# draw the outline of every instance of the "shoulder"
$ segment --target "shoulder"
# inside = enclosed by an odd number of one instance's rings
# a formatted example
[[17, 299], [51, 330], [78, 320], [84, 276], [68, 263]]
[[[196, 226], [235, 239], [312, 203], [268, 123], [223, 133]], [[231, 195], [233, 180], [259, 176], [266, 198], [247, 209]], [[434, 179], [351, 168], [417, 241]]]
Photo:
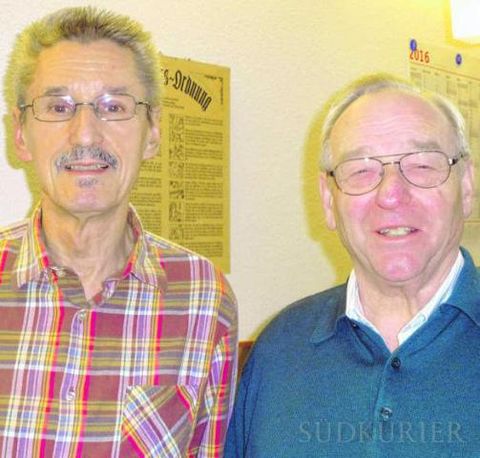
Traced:
[[144, 231], [143, 236], [150, 253], [158, 257], [159, 260], [164, 263], [180, 263], [184, 262], [200, 264], [205, 266], [206, 268], [215, 269], [213, 263], [205, 257], [187, 248], [148, 231]]
[[26, 219], [19, 222], [16, 222], [9, 225], [0, 227], [0, 241], [4, 242], [5, 241], [14, 240], [23, 238], [28, 229], [29, 225], [29, 221], [30, 220]]
[[29, 230], [29, 220], [26, 220], [14, 223], [8, 226], [0, 227], [0, 256], [1, 260], [0, 265], [0, 276], [2, 277], [0, 283], [8, 283], [6, 279], [7, 272], [14, 270], [18, 257], [21, 252], [27, 238], [27, 234]]
[[291, 304], [285, 308], [275, 317], [272, 320], [261, 333], [257, 341], [261, 345], [276, 344], [280, 338], [283, 342], [289, 339], [304, 338], [311, 335], [317, 326], [334, 321], [344, 308], [345, 300], [345, 285], [341, 285], [322, 292], [303, 298]]
[[236, 299], [229, 283], [222, 271], [217, 267], [207, 258], [191, 250], [148, 231], [144, 231], [143, 236], [148, 252], [149, 259], [156, 263], [165, 273], [167, 282], [170, 286], [175, 284], [182, 288], [194, 288], [197, 295], [212, 294], [221, 298], [221, 307], [231, 308], [232, 310], [236, 310]]
[[275, 317], [271, 321], [259, 335], [250, 353], [242, 373], [242, 379], [245, 384], [249, 384], [251, 380], [264, 377], [277, 376], [282, 369], [288, 371], [298, 363], [311, 357], [313, 348], [311, 340], [314, 333], [318, 328], [330, 329], [334, 327], [338, 316], [343, 313], [345, 304], [345, 284], [337, 287], [306, 297], [295, 302], [285, 308]]
[[145, 230], [144, 236], [149, 256], [156, 260], [167, 273], [172, 272], [179, 274], [183, 273], [204, 281], [217, 282], [215, 281], [226, 282], [224, 274], [214, 264], [211, 260], [187, 248]]
[[306, 297], [295, 302], [283, 309], [265, 328], [258, 337], [243, 368], [241, 382], [241, 389], [250, 392], [254, 398], [258, 390], [267, 383], [284, 386], [279, 382], [285, 374], [291, 371], [305, 371], [305, 367], [313, 367], [315, 361], [318, 362], [319, 355], [312, 341], [312, 337], [319, 328], [334, 329], [338, 316], [344, 313], [345, 299], [345, 284], [337, 287]]
[[170, 254], [172, 256], [192, 255], [196, 256], [201, 257], [201, 256], [185, 247], [178, 244], [172, 241], [162, 237], [149, 231], [146, 230], [143, 232], [143, 236], [149, 247], [155, 248], [160, 250], [166, 254]]

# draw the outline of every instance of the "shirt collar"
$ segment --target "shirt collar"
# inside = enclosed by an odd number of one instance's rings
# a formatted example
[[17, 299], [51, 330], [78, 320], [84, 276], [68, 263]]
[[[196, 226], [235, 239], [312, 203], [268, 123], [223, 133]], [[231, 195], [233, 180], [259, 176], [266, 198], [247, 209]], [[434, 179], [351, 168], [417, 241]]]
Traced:
[[[456, 260], [449, 273], [433, 296], [411, 319], [400, 331], [398, 335], [400, 345], [426, 322], [437, 307], [447, 299], [451, 294], [454, 286], [464, 264], [464, 259], [460, 250], [459, 251]], [[378, 334], [381, 335], [373, 323], [366, 317], [361, 303], [356, 276], [353, 270], [347, 283], [346, 316], [351, 319], [368, 326]]]
[[130, 205], [128, 217], [128, 221], [133, 230], [136, 241], [130, 257], [123, 272], [123, 277], [130, 275], [134, 276], [140, 281], [165, 291], [167, 283], [166, 273], [161, 264], [161, 258], [159, 261], [158, 253], [154, 253], [152, 245], [148, 240], [151, 234], [144, 230], [139, 217], [134, 207]]
[[[472, 259], [467, 250], [460, 248], [464, 261], [463, 266], [455, 282], [452, 286], [450, 297], [446, 298], [444, 302], [463, 310], [480, 328], [480, 271], [476, 268]], [[322, 317], [318, 322], [311, 336], [311, 343], [319, 343], [324, 341], [334, 335], [339, 322], [346, 318], [347, 289], [345, 284], [336, 289], [334, 294], [327, 300], [325, 304], [320, 304], [322, 308]]]
[[16, 280], [15, 287], [19, 288], [30, 281], [39, 280], [49, 266], [49, 260], [44, 242], [41, 235], [42, 217], [40, 203], [35, 208], [30, 218], [27, 223], [27, 229], [23, 237], [17, 258], [15, 262], [14, 269], [15, 274], [12, 278]]
[[[34, 210], [27, 224], [27, 229], [22, 241], [14, 268], [17, 289], [31, 281], [37, 281], [47, 274], [50, 262], [45, 244], [42, 237], [42, 213], [40, 203]], [[130, 204], [128, 215], [128, 222], [133, 232], [135, 241], [133, 249], [122, 274], [122, 278], [132, 275], [142, 282], [165, 290], [167, 282], [165, 272], [158, 259], [158, 255], [153, 253], [148, 241], [149, 233], [145, 231], [134, 207]]]

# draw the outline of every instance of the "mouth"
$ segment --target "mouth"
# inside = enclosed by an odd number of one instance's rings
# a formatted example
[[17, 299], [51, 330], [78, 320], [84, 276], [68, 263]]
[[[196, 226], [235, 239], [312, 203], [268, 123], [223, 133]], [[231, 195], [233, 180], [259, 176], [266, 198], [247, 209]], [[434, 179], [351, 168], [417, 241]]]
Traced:
[[391, 227], [383, 228], [377, 231], [377, 233], [383, 236], [390, 238], [395, 238], [404, 237], [409, 235], [418, 231], [418, 229], [412, 227], [406, 226], [399, 226], [395, 227]]
[[63, 152], [56, 160], [55, 165], [58, 172], [65, 172], [79, 174], [96, 174], [103, 173], [110, 169], [116, 170], [118, 165], [118, 160], [113, 153], [99, 146], [87, 146], [75, 145], [71, 150]]
[[104, 163], [100, 163], [94, 162], [96, 163], [73, 163], [65, 164], [63, 168], [69, 172], [77, 172], [82, 173], [86, 172], [91, 173], [97, 173], [102, 172], [110, 168], [109, 164]]

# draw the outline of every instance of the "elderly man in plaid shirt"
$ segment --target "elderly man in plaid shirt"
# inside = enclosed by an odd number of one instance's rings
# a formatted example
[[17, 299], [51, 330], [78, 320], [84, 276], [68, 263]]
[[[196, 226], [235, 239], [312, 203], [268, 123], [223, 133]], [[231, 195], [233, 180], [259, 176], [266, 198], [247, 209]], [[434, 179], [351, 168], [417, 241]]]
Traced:
[[29, 26], [17, 39], [7, 75], [7, 94], [13, 113], [16, 151], [21, 161], [32, 161], [41, 187], [41, 200], [29, 219], [0, 231], [0, 457], [215, 457], [223, 455], [223, 443], [231, 407], [236, 359], [236, 299], [222, 274], [207, 260], [142, 229], [141, 223], [128, 198], [142, 161], [155, 155], [158, 144], [159, 77], [157, 55], [148, 35], [132, 19], [105, 11], [87, 7], [63, 9]]

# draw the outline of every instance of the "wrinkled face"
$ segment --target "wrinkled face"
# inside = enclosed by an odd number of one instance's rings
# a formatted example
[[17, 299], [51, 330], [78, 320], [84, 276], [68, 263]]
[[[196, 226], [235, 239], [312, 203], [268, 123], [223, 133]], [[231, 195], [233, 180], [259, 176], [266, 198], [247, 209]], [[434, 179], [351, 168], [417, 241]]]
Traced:
[[[386, 165], [384, 179], [377, 188], [363, 195], [357, 196], [346, 195], [337, 189], [332, 179], [322, 175], [320, 183], [324, 208], [328, 226], [337, 230], [353, 261], [355, 270], [359, 278], [368, 278], [376, 284], [392, 284], [397, 285], [417, 281], [422, 284], [445, 274], [456, 258], [463, 228], [464, 218], [470, 214], [473, 189], [472, 166], [469, 161], [462, 161], [453, 167], [449, 179], [437, 188], [422, 189], [409, 184], [401, 175], [396, 165]], [[384, 156], [421, 150], [426, 148], [441, 150], [451, 157], [457, 155], [454, 132], [445, 115], [438, 109], [418, 96], [394, 90], [385, 90], [377, 93], [364, 95], [349, 106], [336, 122], [331, 133], [332, 166], [336, 166], [340, 161], [351, 158], [369, 156]]]
[[[159, 134], [157, 125], [148, 120], [146, 106], [137, 106], [137, 113], [132, 119], [120, 121], [103, 121], [97, 118], [91, 106], [84, 105], [77, 108], [77, 112], [72, 119], [62, 122], [42, 122], [34, 118], [32, 110], [28, 107], [22, 121], [18, 110], [14, 112], [17, 153], [21, 160], [34, 162], [43, 194], [42, 199], [52, 205], [75, 215], [105, 213], [128, 202], [129, 193], [137, 176], [141, 161], [155, 155]], [[137, 100], [145, 100], [146, 92], [138, 77], [132, 52], [108, 40], [103, 40], [85, 44], [63, 41], [41, 52], [32, 83], [27, 92], [27, 105], [36, 97], [46, 95], [69, 95], [77, 102], [91, 102], [97, 97], [106, 93], [129, 93]]]

